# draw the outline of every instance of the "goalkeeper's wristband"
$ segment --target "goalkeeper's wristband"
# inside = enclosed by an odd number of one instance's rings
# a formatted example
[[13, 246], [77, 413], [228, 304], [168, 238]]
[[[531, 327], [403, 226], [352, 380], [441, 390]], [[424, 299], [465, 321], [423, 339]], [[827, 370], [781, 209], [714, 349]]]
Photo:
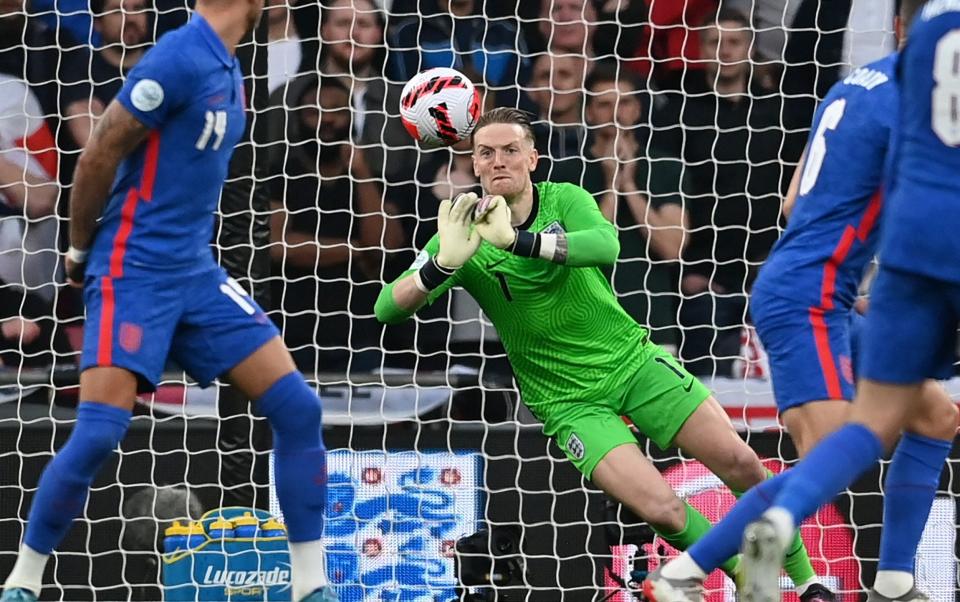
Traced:
[[89, 254], [89, 250], [83, 250], [75, 248], [71, 245], [68, 249], [66, 256], [73, 262], [77, 264], [85, 263], [87, 259]]
[[452, 276], [456, 270], [442, 267], [437, 262], [435, 257], [431, 257], [414, 275], [414, 283], [421, 292], [428, 294], [443, 284], [446, 280]]
[[558, 263], [566, 263], [566, 238], [561, 234], [545, 233], [535, 233], [523, 230], [516, 230], [516, 237], [512, 246], [508, 249], [511, 253], [522, 257], [539, 258]]

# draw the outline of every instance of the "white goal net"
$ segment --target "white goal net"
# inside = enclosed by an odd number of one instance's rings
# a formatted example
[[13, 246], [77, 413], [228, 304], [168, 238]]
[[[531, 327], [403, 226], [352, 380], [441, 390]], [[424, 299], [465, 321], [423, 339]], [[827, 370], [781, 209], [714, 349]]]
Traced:
[[[765, 357], [749, 322], [749, 286], [783, 228], [782, 199], [802, 151], [817, 102], [849, 70], [894, 50], [892, 0], [588, 0], [267, 0], [261, 24], [237, 50], [246, 82], [249, 126], [224, 187], [213, 251], [235, 279], [270, 313], [300, 369], [322, 394], [328, 455], [327, 575], [345, 601], [547, 600], [636, 601], [636, 580], [676, 553], [641, 521], [586, 482], [524, 406], [495, 328], [465, 290], [454, 290], [404, 324], [383, 326], [373, 310], [380, 288], [406, 270], [437, 228], [438, 203], [460, 192], [479, 191], [468, 142], [437, 150], [419, 150], [399, 120], [399, 91], [409, 78], [426, 67], [455, 67], [478, 84], [485, 108], [511, 105], [531, 114], [541, 158], [533, 179], [572, 182], [586, 188], [619, 231], [621, 257], [607, 275], [624, 309], [712, 390], [744, 437], [776, 473], [796, 458], [793, 445], [778, 423]], [[41, 471], [75, 424], [84, 318], [81, 292], [66, 285], [62, 265], [73, 169], [91, 129], [130, 71], [155, 41], [190, 18], [186, 0], [0, 0], [0, 578], [12, 568]], [[237, 511], [231, 511], [232, 544], [204, 513], [227, 507], [249, 507], [263, 539], [278, 535], [266, 519], [280, 516], [272, 485], [269, 431], [244, 400], [222, 383], [203, 391], [171, 363], [157, 392], [139, 399], [129, 436], [96, 479], [87, 507], [48, 567], [42, 600], [290, 600], [283, 551], [242, 542]], [[859, 596], [876, 572], [882, 506], [880, 470], [875, 470], [801, 528], [815, 569], [847, 601]], [[957, 597], [956, 484], [947, 470], [920, 547], [917, 583], [938, 602]], [[663, 452], [638, 433], [638, 441], [678, 493], [715, 522], [734, 498], [707, 469], [674, 449]], [[718, 573], [707, 581], [710, 602], [734, 599], [733, 583]], [[167, 530], [175, 522], [203, 524], [194, 536]]]

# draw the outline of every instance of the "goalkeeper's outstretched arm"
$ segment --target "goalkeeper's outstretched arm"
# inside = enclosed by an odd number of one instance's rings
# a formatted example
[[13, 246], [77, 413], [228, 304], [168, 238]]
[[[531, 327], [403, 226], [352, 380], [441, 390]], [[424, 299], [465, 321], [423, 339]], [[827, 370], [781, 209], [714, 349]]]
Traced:
[[480, 235], [473, 230], [472, 221], [474, 209], [479, 199], [475, 193], [459, 194], [455, 199], [441, 202], [438, 214], [438, 233], [428, 243], [412, 266], [397, 279], [382, 289], [375, 304], [375, 315], [379, 321], [390, 324], [401, 322], [409, 317], [427, 302], [431, 303], [455, 284], [455, 272], [472, 257], [479, 247], [481, 240]]

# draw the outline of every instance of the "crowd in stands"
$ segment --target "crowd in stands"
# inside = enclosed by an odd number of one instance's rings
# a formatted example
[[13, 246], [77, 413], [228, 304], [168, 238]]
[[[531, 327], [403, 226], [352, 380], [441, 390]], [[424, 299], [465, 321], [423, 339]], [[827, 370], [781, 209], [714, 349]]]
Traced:
[[[622, 256], [609, 277], [626, 310], [698, 374], [729, 374], [746, 322], [749, 285], [782, 228], [781, 200], [801, 154], [815, 102], [842, 73], [843, 55], [867, 61], [885, 50], [844, 38], [846, 19], [865, 14], [862, 0], [840, 0], [828, 16], [811, 0], [718, 0], [539, 0], [510, 3], [470, 0], [267, 0], [263, 28], [267, 60], [257, 82], [269, 89], [266, 135], [256, 143], [268, 170], [263, 182], [271, 203], [272, 312], [302, 370], [371, 370], [403, 360], [405, 349], [415, 348], [424, 366], [447, 366], [449, 352], [465, 357], [491, 343], [491, 332], [473, 301], [457, 293], [426, 310], [421, 321], [386, 330], [373, 319], [373, 303], [381, 283], [403, 270], [435, 231], [438, 200], [478, 188], [467, 141], [448, 149], [418, 151], [399, 121], [399, 91], [409, 76], [426, 67], [451, 66], [469, 75], [483, 92], [485, 106], [516, 105], [534, 114], [540, 162], [535, 178], [579, 183], [595, 196], [601, 210], [619, 229]], [[49, 364], [55, 355], [73, 362], [64, 328], [80, 324], [80, 303], [63, 288], [56, 253], [65, 243], [58, 219], [67, 215], [72, 168], [100, 113], [120, 89], [124, 77], [157, 39], [189, 18], [184, 0], [0, 0], [0, 217], [0, 361], [9, 366]]]

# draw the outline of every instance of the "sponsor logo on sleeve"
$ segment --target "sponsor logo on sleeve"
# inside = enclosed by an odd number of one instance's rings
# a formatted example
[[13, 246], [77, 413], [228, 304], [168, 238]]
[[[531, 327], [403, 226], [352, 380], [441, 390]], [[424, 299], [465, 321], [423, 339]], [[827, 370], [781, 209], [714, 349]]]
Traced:
[[130, 95], [131, 101], [134, 107], [141, 111], [148, 112], [157, 108], [162, 104], [164, 97], [164, 91], [161, 85], [157, 81], [150, 79], [142, 79], [134, 85]]
[[430, 256], [426, 250], [420, 251], [415, 260], [408, 269], [413, 270], [418, 270], [426, 264], [429, 260]]

